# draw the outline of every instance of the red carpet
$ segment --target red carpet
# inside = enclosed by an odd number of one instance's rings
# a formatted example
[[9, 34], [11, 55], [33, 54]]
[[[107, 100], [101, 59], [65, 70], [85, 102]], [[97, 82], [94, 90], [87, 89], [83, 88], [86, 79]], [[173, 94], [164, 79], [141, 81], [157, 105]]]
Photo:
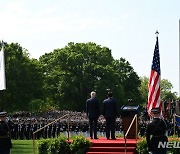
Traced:
[[[92, 145], [89, 150], [86, 154], [125, 154], [125, 142], [124, 138], [118, 138], [115, 140], [108, 140], [105, 138], [100, 138], [98, 139], [89, 139], [92, 144]], [[126, 153], [129, 154], [135, 154], [136, 152], [136, 140], [134, 139], [127, 139], [127, 145], [126, 143], [127, 149]]]

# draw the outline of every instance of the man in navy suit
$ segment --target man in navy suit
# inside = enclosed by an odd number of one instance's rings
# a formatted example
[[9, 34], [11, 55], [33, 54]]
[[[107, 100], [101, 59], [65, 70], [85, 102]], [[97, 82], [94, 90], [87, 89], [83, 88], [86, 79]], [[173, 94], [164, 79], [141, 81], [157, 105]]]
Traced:
[[90, 131], [90, 136], [92, 140], [93, 138], [93, 133], [94, 135], [94, 139], [98, 139], [97, 136], [97, 124], [98, 118], [100, 114], [99, 102], [97, 98], [96, 97], [96, 92], [92, 91], [91, 94], [91, 98], [86, 101], [86, 112], [89, 119]]
[[115, 136], [115, 125], [117, 114], [117, 105], [115, 99], [113, 99], [113, 95], [112, 92], [108, 92], [108, 98], [103, 101], [103, 114], [106, 120], [106, 135], [107, 139], [110, 139], [110, 133], [111, 135], [111, 139], [114, 139], [112, 140], [116, 139]]

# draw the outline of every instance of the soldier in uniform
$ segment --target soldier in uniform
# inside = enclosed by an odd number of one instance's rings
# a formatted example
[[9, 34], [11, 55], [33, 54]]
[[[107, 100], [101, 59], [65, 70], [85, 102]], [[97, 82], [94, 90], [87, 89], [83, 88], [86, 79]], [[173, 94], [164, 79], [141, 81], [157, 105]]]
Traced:
[[10, 154], [10, 149], [12, 148], [12, 144], [10, 136], [10, 127], [6, 119], [7, 113], [8, 112], [0, 112], [0, 154]]
[[151, 111], [153, 115], [153, 119], [152, 122], [151, 122], [147, 125], [146, 134], [146, 138], [148, 147], [148, 151], [151, 152], [153, 153], [151, 154], [166, 154], [167, 150], [166, 148], [159, 147], [158, 149], [159, 142], [161, 142], [163, 143], [168, 141], [168, 139], [166, 135], [165, 135], [168, 128], [167, 125], [166, 121], [164, 121], [164, 120], [160, 118], [160, 109], [158, 108], [153, 108]]

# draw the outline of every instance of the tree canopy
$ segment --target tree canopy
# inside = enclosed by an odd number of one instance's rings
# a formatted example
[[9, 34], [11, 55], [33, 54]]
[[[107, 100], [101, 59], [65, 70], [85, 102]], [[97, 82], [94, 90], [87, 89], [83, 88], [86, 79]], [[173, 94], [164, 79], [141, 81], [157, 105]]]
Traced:
[[[162, 79], [160, 82], [161, 96], [161, 100], [167, 100], [171, 99], [172, 100], [176, 100], [177, 98], [176, 94], [175, 92], [171, 92], [173, 87], [171, 82], [166, 79]], [[148, 84], [149, 78], [145, 76], [140, 78], [141, 82], [141, 86], [139, 88], [143, 102], [143, 104], [147, 104], [148, 94]]]
[[134, 71], [132, 67], [129, 62], [122, 58], [118, 60], [114, 60], [111, 54], [111, 50], [106, 47], [102, 47], [91, 42], [87, 43], [75, 43], [70, 42], [68, 45], [61, 49], [56, 49], [52, 52], [44, 55], [40, 57], [40, 62], [43, 66], [44, 70], [46, 73], [46, 90], [49, 98], [53, 98], [53, 101], [55, 101], [57, 106], [61, 108], [81, 110], [81, 111], [85, 109], [85, 100], [89, 97], [89, 93], [93, 90], [97, 91], [97, 95], [101, 102], [106, 98], [107, 89], [110, 89], [118, 100], [120, 106], [126, 103], [128, 98], [132, 98], [137, 104], [139, 100], [138, 98], [139, 92], [138, 88], [140, 84], [140, 81], [138, 76]]
[[[64, 110], [62, 109], [81, 111], [85, 111], [85, 103], [91, 91], [97, 91], [97, 96], [101, 103], [106, 98], [107, 90], [111, 90], [117, 100], [119, 109], [123, 105], [128, 103], [128, 99], [132, 99], [135, 106], [136, 105], [142, 105], [147, 100], [147, 86], [148, 78], [140, 78], [134, 70], [130, 63], [125, 58], [114, 59], [109, 48], [101, 46], [91, 42], [87, 43], [76, 43], [70, 42], [64, 48], [56, 49], [49, 53], [42, 55], [39, 60], [30, 58], [27, 50], [22, 47], [17, 43], [5, 44], [6, 79], [7, 81], [7, 90], [0, 92], [0, 106], [7, 109], [9, 111], [27, 110], [32, 111], [36, 110], [40, 111], [50, 109], [57, 109]], [[163, 85], [161, 90], [164, 94], [164, 98], [171, 93], [172, 84], [168, 81], [162, 80]]]
[[1, 94], [0, 101], [2, 107], [3, 105], [5, 109], [6, 108], [11, 111], [18, 110], [28, 110], [28, 105], [31, 100], [39, 98], [43, 95], [41, 90], [42, 84], [42, 74], [40, 66], [38, 61], [34, 59], [30, 59], [26, 50], [16, 43], [13, 43], [9, 44], [5, 43], [5, 69], [7, 89], [4, 92], [0, 93]]

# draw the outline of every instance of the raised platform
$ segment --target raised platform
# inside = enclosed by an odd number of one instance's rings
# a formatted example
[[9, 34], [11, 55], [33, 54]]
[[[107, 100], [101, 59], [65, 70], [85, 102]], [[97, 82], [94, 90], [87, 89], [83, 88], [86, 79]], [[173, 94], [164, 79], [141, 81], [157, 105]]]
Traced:
[[[92, 145], [89, 149], [89, 151], [85, 154], [125, 154], [125, 142], [124, 138], [118, 138], [115, 140], [108, 140], [105, 138], [102, 137], [98, 139], [90, 139], [89, 137], [89, 139], [92, 144]], [[126, 148], [127, 146], [126, 153], [129, 154], [135, 154], [136, 152], [136, 143], [139, 141], [135, 139], [127, 139], [126, 142]]]

